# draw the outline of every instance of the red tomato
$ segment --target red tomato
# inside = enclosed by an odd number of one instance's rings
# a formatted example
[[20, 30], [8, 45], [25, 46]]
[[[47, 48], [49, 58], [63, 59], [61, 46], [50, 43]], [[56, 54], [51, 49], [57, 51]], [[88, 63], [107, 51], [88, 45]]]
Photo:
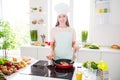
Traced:
[[46, 43], [49, 47], [50, 46], [50, 42], [47, 42], [46, 40], [45, 45]]
[[4, 63], [8, 66], [12, 66], [12, 64], [13, 63], [9, 62]]
[[50, 46], [50, 42], [48, 42], [48, 46]]
[[48, 44], [47, 40], [45, 43], [46, 44]]

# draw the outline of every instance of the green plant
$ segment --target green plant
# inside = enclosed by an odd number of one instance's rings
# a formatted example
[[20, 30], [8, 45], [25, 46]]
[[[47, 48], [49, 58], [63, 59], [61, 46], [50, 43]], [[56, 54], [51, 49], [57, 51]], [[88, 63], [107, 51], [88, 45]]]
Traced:
[[13, 49], [17, 46], [16, 45], [15, 36], [16, 36], [11, 27], [9, 23], [9, 22], [1, 20], [0, 23], [0, 39], [4, 40], [2, 41], [4, 42], [1, 42], [0, 48], [4, 50], [5, 50], [5, 54], [6, 54], [6, 50]]
[[0, 71], [0, 80], [8, 80], [4, 77], [6, 76], [3, 74], [1, 70]]

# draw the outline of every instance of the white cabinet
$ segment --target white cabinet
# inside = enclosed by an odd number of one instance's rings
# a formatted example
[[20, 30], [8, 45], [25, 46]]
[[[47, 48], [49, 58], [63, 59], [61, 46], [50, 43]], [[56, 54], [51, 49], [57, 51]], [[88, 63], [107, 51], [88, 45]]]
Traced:
[[27, 46], [23, 46], [25, 47], [21, 47], [21, 56], [29, 56], [34, 58], [37, 59], [37, 48], [35, 47]]
[[34, 46], [28, 45], [30, 46], [22, 46], [21, 49], [21, 56], [29, 56], [39, 60], [47, 60], [46, 56], [48, 56], [50, 52], [50, 50], [49, 46], [42, 47], [40, 46]]
[[97, 62], [98, 61], [99, 61], [101, 57], [100, 56], [100, 52], [98, 51], [89, 51], [85, 50], [84, 52], [84, 50], [80, 50], [78, 54], [77, 55], [77, 61], [80, 62], [84, 62], [89, 60], [93, 60]]
[[48, 47], [39, 47], [37, 48], [38, 50], [38, 54], [37, 52], [38, 56], [38, 59], [43, 60], [49, 60], [45, 57], [48, 56], [50, 52], [50, 48]]
[[109, 52], [103, 52], [102, 55], [102, 59], [108, 63], [109, 69], [109, 75], [111, 78], [111, 80], [120, 80], [120, 74], [119, 76], [120, 70], [119, 71], [120, 66], [119, 62], [120, 60], [120, 52], [116, 53], [111, 52], [107, 53]]

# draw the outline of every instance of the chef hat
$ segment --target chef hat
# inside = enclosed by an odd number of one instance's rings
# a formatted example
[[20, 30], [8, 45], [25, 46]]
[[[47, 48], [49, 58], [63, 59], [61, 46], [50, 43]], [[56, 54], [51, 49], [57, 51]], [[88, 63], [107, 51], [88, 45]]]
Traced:
[[62, 14], [67, 14], [69, 11], [69, 6], [67, 4], [63, 3], [60, 3], [55, 6], [55, 10], [57, 13], [57, 15]]

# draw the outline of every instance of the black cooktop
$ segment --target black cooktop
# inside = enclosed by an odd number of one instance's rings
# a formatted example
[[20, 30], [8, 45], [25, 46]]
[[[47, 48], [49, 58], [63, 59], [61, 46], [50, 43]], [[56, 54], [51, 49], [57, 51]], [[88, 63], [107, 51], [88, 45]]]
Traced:
[[68, 69], [64, 69], [56, 68], [55, 66], [49, 65], [48, 66], [48, 61], [43, 60], [39, 60], [39, 61], [32, 65], [31, 68], [31, 75], [34, 75], [47, 77], [60, 78], [65, 79], [72, 80], [72, 77], [74, 73], [74, 67]]

